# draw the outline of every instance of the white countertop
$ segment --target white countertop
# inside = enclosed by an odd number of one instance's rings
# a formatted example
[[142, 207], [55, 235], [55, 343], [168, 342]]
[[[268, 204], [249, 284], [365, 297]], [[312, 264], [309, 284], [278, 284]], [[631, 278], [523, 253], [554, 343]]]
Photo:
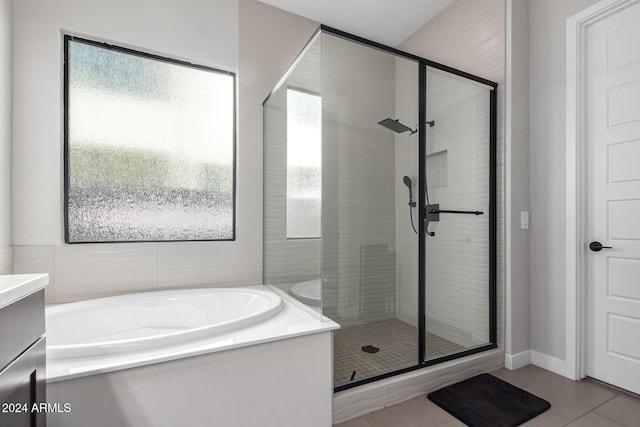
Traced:
[[48, 284], [49, 280], [48, 274], [16, 274], [12, 275], [0, 275], [0, 309], [34, 292], [43, 288]]

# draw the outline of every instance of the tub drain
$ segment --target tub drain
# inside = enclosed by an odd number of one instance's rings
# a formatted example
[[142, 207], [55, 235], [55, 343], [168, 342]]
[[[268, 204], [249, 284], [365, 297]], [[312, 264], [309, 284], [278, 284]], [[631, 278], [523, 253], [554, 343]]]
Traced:
[[372, 354], [376, 353], [380, 351], [380, 349], [372, 345], [366, 345], [361, 348], [362, 351], [366, 353]]

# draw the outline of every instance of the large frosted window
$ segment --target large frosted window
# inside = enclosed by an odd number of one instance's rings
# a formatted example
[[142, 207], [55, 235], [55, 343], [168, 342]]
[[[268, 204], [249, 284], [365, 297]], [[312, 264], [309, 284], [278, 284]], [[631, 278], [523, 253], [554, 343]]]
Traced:
[[319, 96], [288, 88], [287, 95], [287, 238], [317, 238], [321, 236], [321, 100]]
[[232, 240], [234, 236], [235, 83], [233, 74], [67, 36], [65, 40], [65, 136], [66, 242], [157, 241], [192, 240]]

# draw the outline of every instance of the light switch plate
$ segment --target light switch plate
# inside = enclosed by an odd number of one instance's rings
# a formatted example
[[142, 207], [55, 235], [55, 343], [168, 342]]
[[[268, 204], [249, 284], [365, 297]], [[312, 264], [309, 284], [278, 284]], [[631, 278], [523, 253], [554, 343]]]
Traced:
[[520, 226], [522, 230], [528, 230], [529, 228], [529, 212], [527, 211], [521, 211]]

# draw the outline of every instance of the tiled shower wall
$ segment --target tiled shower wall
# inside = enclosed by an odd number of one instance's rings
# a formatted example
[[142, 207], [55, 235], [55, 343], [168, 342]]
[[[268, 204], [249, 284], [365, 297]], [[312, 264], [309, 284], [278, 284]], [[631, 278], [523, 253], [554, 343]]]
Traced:
[[439, 203], [442, 210], [460, 210], [483, 211], [483, 216], [440, 213], [440, 221], [430, 224], [429, 228], [435, 235], [426, 237], [426, 322], [428, 331], [464, 347], [489, 343], [489, 197], [490, 90], [486, 87], [437, 72], [427, 71], [427, 104], [428, 120], [436, 122], [433, 127], [428, 127], [426, 144], [429, 194], [431, 203]]
[[[396, 272], [396, 318], [417, 327], [418, 307], [418, 236], [412, 228], [409, 207], [409, 192], [403, 181], [404, 175], [409, 176], [413, 184], [413, 199], [417, 204], [418, 198], [418, 134], [410, 135], [403, 133], [395, 136], [395, 156], [396, 168], [395, 181], [396, 201], [395, 205], [397, 265]], [[418, 87], [418, 65], [401, 59], [396, 59], [396, 117], [402, 123], [417, 127], [418, 117], [419, 92]], [[412, 208], [413, 222], [418, 231], [418, 208]]]
[[415, 54], [483, 77], [498, 83], [497, 153], [497, 334], [498, 345], [502, 346], [504, 331], [505, 248], [505, 178], [504, 174], [505, 114], [504, 88], [505, 76], [505, 2], [501, 0], [483, 0], [471, 2], [458, 0], [402, 43], [399, 48]]
[[323, 312], [344, 326], [395, 318], [395, 289], [396, 247], [395, 218], [396, 180], [394, 134], [376, 123], [387, 117], [395, 117], [395, 57], [391, 55], [329, 35], [323, 35], [322, 66], [323, 128], [323, 249], [322, 254], [324, 286], [323, 291]]
[[[395, 316], [395, 188], [394, 133], [377, 125], [384, 117], [394, 117], [395, 63], [392, 56], [323, 33], [306, 51], [282, 88], [272, 94], [266, 106], [265, 147], [265, 273], [267, 282], [277, 284], [286, 291], [294, 282], [323, 277], [323, 312], [343, 326], [391, 318]], [[322, 187], [323, 239], [286, 239], [286, 181], [287, 169], [286, 86], [321, 94], [323, 107], [322, 137], [323, 141]]]
[[[489, 89], [474, 83], [429, 70], [427, 77], [427, 119], [435, 121], [435, 127], [427, 127], [427, 166], [430, 203], [440, 203], [441, 209], [485, 211], [485, 216], [477, 216], [442, 214], [439, 222], [432, 222], [429, 228], [436, 236], [426, 236], [426, 319], [427, 331], [466, 347], [488, 342], [488, 272], [489, 268], [488, 215], [489, 189]], [[397, 318], [415, 326], [417, 322], [417, 288], [418, 252], [416, 235], [411, 226], [407, 204], [409, 191], [402, 184], [396, 206], [397, 246], [404, 254], [398, 257]], [[397, 114], [407, 122], [411, 122], [411, 109], [417, 102], [417, 88], [407, 85], [406, 81], [415, 81], [416, 67], [404, 66], [397, 98]], [[396, 137], [397, 170], [407, 170], [407, 159], [417, 159], [417, 140], [402, 134]], [[416, 176], [407, 171], [414, 184], [414, 200], [418, 197]], [[414, 222], [417, 228], [417, 210], [413, 209]]]
[[259, 284], [261, 278], [256, 279], [251, 264], [244, 268], [240, 268], [251, 256], [260, 258], [261, 247], [247, 248], [241, 254], [237, 249], [238, 245], [230, 245], [225, 242], [186, 242], [180, 243], [93, 244], [19, 247], [14, 247], [14, 273], [49, 273], [51, 282], [46, 289], [46, 303], [61, 303], [126, 293], [193, 286], [213, 286], [220, 287]]
[[287, 86], [315, 94], [321, 94], [321, 39], [317, 40], [307, 48], [303, 56], [296, 61], [296, 66], [288, 77], [287, 82], [270, 95], [268, 102], [264, 105], [264, 195], [264, 278], [266, 283], [275, 285], [288, 292], [292, 285], [298, 282], [321, 277], [322, 240], [318, 238], [305, 238], [287, 239]]

